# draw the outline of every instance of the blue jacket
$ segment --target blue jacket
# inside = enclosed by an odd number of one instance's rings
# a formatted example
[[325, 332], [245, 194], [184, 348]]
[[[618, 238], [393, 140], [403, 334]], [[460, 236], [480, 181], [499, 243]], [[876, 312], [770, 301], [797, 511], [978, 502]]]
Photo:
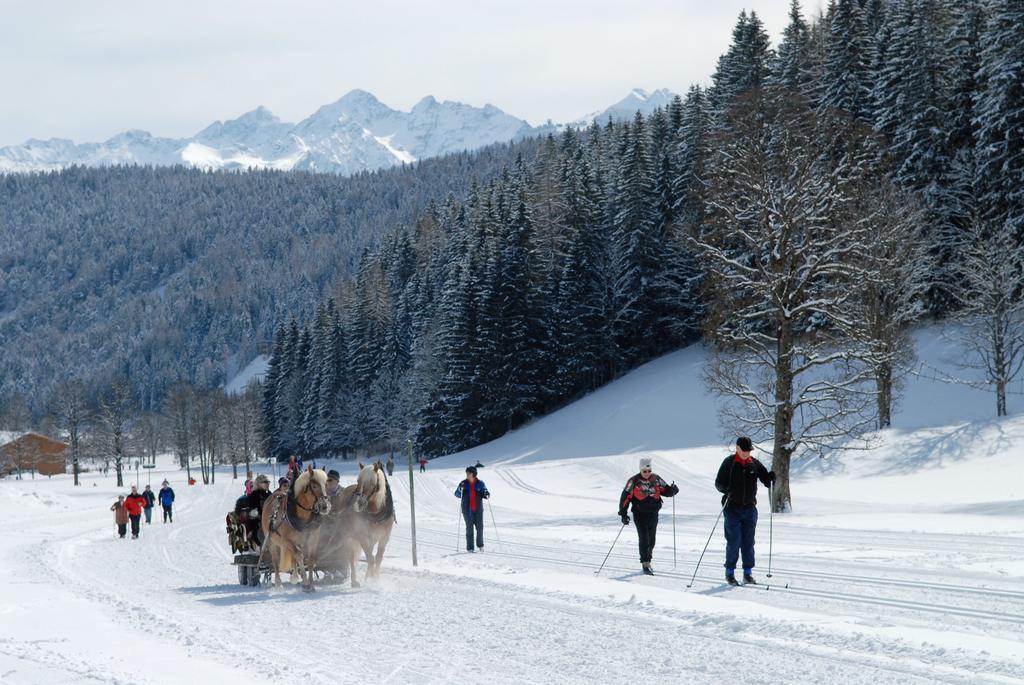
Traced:
[[[470, 512], [470, 490], [468, 480], [463, 480], [454, 492], [454, 496], [461, 498], [461, 507], [464, 512]], [[477, 495], [478, 510], [482, 512], [483, 506], [483, 500], [489, 498], [490, 494], [482, 480], [476, 479], [475, 488]]]
[[159, 500], [162, 506], [171, 506], [175, 498], [173, 489], [168, 486], [162, 488], [159, 492]]

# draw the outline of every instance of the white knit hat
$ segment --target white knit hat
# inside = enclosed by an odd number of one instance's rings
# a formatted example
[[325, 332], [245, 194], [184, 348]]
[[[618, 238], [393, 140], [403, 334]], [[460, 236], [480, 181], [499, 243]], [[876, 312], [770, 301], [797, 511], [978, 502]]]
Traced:
[[649, 457], [642, 457], [639, 461], [639, 466], [640, 470], [647, 468], [652, 468], [652, 459]]

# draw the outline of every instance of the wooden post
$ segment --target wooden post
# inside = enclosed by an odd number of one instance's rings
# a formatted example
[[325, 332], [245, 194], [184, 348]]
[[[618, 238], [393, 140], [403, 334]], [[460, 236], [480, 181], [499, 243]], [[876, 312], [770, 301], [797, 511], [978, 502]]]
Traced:
[[412, 559], [413, 567], [418, 566], [417, 555], [416, 529], [414, 482], [412, 442], [410, 438], [407, 442], [408, 465], [409, 473], [409, 484], [411, 520]]

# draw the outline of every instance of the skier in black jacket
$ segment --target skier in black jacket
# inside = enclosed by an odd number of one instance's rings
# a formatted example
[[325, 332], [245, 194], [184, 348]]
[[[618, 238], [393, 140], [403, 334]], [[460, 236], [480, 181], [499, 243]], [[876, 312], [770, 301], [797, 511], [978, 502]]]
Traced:
[[631, 518], [626, 514], [627, 506], [631, 507], [634, 522], [638, 532], [640, 558], [645, 575], [654, 575], [651, 567], [652, 555], [655, 543], [658, 513], [662, 506], [662, 497], [671, 497], [678, 493], [678, 486], [666, 483], [659, 475], [652, 473], [652, 463], [650, 458], [640, 458], [640, 472], [631, 477], [627, 482], [620, 497], [618, 512], [624, 526], [629, 524]]
[[756, 584], [751, 572], [755, 565], [754, 546], [756, 526], [758, 515], [756, 504], [757, 484], [758, 480], [768, 488], [775, 480], [775, 472], [767, 470], [761, 462], [752, 456], [753, 446], [749, 437], [737, 438], [735, 453], [725, 458], [718, 472], [715, 483], [716, 489], [723, 494], [724, 530], [727, 543], [725, 566], [726, 581], [731, 585], [738, 585], [735, 576], [735, 570], [741, 551], [743, 566], [743, 584]]

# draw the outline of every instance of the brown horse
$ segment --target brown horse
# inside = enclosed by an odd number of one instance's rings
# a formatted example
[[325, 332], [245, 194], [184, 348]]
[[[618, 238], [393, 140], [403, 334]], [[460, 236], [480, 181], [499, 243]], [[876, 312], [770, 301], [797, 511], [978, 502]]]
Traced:
[[320, 522], [330, 511], [331, 505], [326, 493], [327, 474], [322, 470], [313, 470], [311, 466], [306, 471], [299, 475], [289, 492], [285, 495], [276, 495], [268, 498], [263, 507], [261, 524], [265, 540], [265, 547], [269, 547], [275, 574], [275, 587], [279, 589], [282, 585], [280, 573], [282, 569], [292, 572], [298, 571], [302, 579], [304, 591], [313, 591], [313, 575], [320, 535]]
[[345, 489], [343, 499], [347, 504], [342, 523], [346, 532], [344, 551], [349, 568], [352, 587], [359, 587], [356, 577], [356, 563], [359, 551], [363, 551], [367, 561], [367, 570], [364, 579], [378, 576], [385, 549], [395, 522], [394, 504], [383, 466], [378, 461], [372, 468], [361, 465], [356, 484]]

